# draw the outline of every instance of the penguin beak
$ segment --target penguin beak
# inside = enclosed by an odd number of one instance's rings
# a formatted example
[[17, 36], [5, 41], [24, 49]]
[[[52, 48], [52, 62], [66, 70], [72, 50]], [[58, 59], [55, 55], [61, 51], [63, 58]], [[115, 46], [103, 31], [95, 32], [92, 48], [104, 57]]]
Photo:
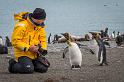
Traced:
[[61, 35], [64, 35], [64, 33], [61, 33]]
[[88, 32], [91, 33], [93, 35], [97, 34], [94, 32]]

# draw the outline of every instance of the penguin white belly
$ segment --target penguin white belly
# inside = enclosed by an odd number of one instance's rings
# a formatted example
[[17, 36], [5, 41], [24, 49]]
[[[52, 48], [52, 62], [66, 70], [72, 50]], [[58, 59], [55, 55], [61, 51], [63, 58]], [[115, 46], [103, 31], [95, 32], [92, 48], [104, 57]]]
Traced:
[[101, 52], [97, 42], [95, 41], [97, 40], [93, 40], [92, 47], [95, 53], [97, 58], [99, 61], [99, 63], [102, 63], [103, 59], [103, 54], [102, 56], [103, 52], [102, 50]]
[[99, 46], [98, 45], [94, 45], [94, 48], [97, 59], [98, 58]]
[[1, 37], [0, 40], [0, 45], [3, 45], [3, 41]]
[[69, 54], [71, 66], [74, 65], [80, 65], [81, 66], [82, 59], [82, 55], [80, 50], [77, 44], [72, 42], [71, 43], [70, 42], [71, 46], [69, 46]]
[[99, 63], [102, 63], [103, 61], [103, 54], [102, 56], [103, 52], [102, 50], [100, 54], [100, 59]]

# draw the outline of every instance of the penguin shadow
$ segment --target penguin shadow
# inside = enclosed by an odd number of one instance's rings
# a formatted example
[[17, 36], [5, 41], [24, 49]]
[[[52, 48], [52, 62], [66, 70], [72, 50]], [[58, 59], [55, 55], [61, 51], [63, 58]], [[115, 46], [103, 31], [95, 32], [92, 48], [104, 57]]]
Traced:
[[64, 63], [63, 67], [64, 65], [64, 69], [68, 70], [72, 70], [71, 69], [70, 61], [68, 56], [65, 56], [65, 58], [63, 58]]
[[86, 68], [96, 68], [94, 69], [98, 68], [102, 68], [107, 67], [110, 65], [105, 65], [99, 66], [99, 64], [92, 64], [90, 65], [86, 64], [82, 64], [82, 65], [81, 69]]
[[103, 67], [108, 66], [110, 65], [105, 65], [95, 64], [91, 66], [96, 67]]

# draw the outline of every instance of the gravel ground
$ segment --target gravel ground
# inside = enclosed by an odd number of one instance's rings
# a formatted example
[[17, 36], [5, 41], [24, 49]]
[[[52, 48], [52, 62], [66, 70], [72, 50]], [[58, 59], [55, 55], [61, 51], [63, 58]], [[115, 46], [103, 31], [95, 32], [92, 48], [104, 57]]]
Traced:
[[51, 45], [48, 46], [49, 50], [47, 57], [49, 60], [51, 64], [50, 68], [49, 68], [47, 73], [39, 73], [35, 72], [32, 74], [11, 74], [9, 73], [7, 67], [8, 69], [8, 61], [7, 56], [13, 56], [10, 54], [1, 54], [0, 57], [0, 82], [124, 82], [124, 77], [123, 79], [124, 73], [124, 48], [122, 47], [117, 47], [107, 48], [107, 60], [109, 65], [107, 66], [98, 66], [98, 62], [95, 55], [92, 54], [82, 49], [81, 50], [83, 54], [83, 58], [82, 65], [81, 69], [73, 70], [70, 69], [69, 59], [67, 54], [65, 59], [62, 58], [62, 54], [64, 46], [63, 44], [59, 44], [56, 46], [63, 46], [63, 48], [61, 48]]

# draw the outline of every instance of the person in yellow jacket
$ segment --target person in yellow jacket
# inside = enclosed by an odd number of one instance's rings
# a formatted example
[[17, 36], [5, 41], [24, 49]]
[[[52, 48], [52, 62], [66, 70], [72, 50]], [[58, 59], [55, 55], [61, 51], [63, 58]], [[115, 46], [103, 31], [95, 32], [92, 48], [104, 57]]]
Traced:
[[40, 52], [42, 55], [46, 55], [47, 53], [47, 44], [46, 37], [45, 26], [44, 22], [46, 18], [46, 13], [44, 9], [40, 8], [36, 8], [33, 12], [34, 13], [22, 13], [18, 15], [15, 15], [15, 19], [17, 20], [18, 18], [18, 23], [16, 23], [13, 31], [11, 41], [12, 39], [12, 45], [14, 49], [14, 51], [15, 59], [10, 59], [9, 61], [9, 65], [8, 69], [10, 73], [33, 73], [34, 71], [43, 73], [46, 72], [47, 72], [48, 66], [43, 65], [40, 61], [39, 54]]

